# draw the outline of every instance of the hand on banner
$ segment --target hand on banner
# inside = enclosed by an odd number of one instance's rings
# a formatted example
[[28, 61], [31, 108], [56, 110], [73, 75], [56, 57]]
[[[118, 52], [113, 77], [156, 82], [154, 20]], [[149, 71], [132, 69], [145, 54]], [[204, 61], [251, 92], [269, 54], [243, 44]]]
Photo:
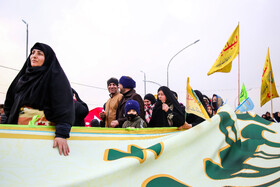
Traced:
[[68, 156], [70, 151], [69, 147], [67, 143], [67, 140], [63, 138], [57, 137], [54, 139], [53, 148], [58, 147], [59, 151], [59, 153], [61, 156], [63, 152], [64, 156]]
[[185, 124], [179, 127], [178, 126], [178, 130], [186, 129], [190, 129], [192, 126], [192, 124], [188, 124], [186, 121]]

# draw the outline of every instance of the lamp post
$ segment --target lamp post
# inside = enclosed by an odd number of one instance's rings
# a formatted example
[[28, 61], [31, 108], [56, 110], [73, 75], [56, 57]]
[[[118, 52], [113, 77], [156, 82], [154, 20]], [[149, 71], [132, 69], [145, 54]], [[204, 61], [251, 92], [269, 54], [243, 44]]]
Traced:
[[22, 19], [22, 20], [26, 25], [26, 34], [27, 32], [26, 39], [26, 60], [28, 56], [28, 23]]
[[152, 83], [157, 85], [161, 87], [162, 86], [158, 83], [153, 81], [146, 80], [146, 82]]
[[146, 94], [146, 73], [145, 72], [141, 70], [141, 71], [144, 75], [144, 97]]
[[201, 40], [196, 40], [196, 41], [190, 44], [182, 49], [173, 56], [170, 60], [167, 67], [167, 87], [169, 87], [169, 66], [171, 62], [174, 58], [175, 57], [184, 50], [192, 45], [193, 45]]

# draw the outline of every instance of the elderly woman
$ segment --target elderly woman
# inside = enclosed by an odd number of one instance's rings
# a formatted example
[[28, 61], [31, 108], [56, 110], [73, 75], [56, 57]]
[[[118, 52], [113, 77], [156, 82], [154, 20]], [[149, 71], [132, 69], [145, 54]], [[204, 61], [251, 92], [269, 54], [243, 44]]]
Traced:
[[72, 90], [69, 82], [63, 70], [60, 65], [54, 52], [50, 46], [41, 43], [37, 43], [32, 47], [31, 52], [24, 65], [9, 87], [6, 98], [5, 103], [4, 111], [7, 118], [5, 123], [10, 124], [18, 124], [21, 108], [27, 107], [38, 111], [43, 112], [47, 121], [55, 124], [56, 130], [56, 135], [54, 139], [53, 148], [58, 147], [60, 155], [63, 153], [66, 157], [69, 153], [69, 149], [66, 138], [69, 138], [69, 134], [74, 121], [75, 116]]
[[171, 126], [179, 127], [183, 125], [184, 125], [185, 121], [184, 110], [183, 112], [182, 108], [178, 102], [174, 95], [168, 87], [164, 86], [163, 86], [158, 89], [158, 100], [153, 110], [153, 114], [148, 127], [173, 127]]

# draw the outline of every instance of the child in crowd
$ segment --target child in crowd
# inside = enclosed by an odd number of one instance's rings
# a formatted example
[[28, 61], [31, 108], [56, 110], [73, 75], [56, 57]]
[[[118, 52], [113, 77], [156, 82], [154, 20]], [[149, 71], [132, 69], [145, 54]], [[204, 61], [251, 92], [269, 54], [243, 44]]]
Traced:
[[140, 110], [139, 103], [135, 100], [128, 100], [125, 105], [125, 114], [127, 118], [127, 119], [124, 123], [122, 127], [125, 128], [129, 127], [136, 128], [146, 128], [147, 126], [146, 122], [139, 116]]

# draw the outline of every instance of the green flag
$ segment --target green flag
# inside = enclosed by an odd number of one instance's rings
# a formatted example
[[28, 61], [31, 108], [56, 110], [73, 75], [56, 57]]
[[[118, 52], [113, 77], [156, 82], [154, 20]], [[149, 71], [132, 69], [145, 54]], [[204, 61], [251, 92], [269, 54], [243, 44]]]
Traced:
[[243, 100], [247, 99], [247, 93], [244, 83], [243, 83], [241, 91], [239, 100], [240, 102], [240, 104]]

